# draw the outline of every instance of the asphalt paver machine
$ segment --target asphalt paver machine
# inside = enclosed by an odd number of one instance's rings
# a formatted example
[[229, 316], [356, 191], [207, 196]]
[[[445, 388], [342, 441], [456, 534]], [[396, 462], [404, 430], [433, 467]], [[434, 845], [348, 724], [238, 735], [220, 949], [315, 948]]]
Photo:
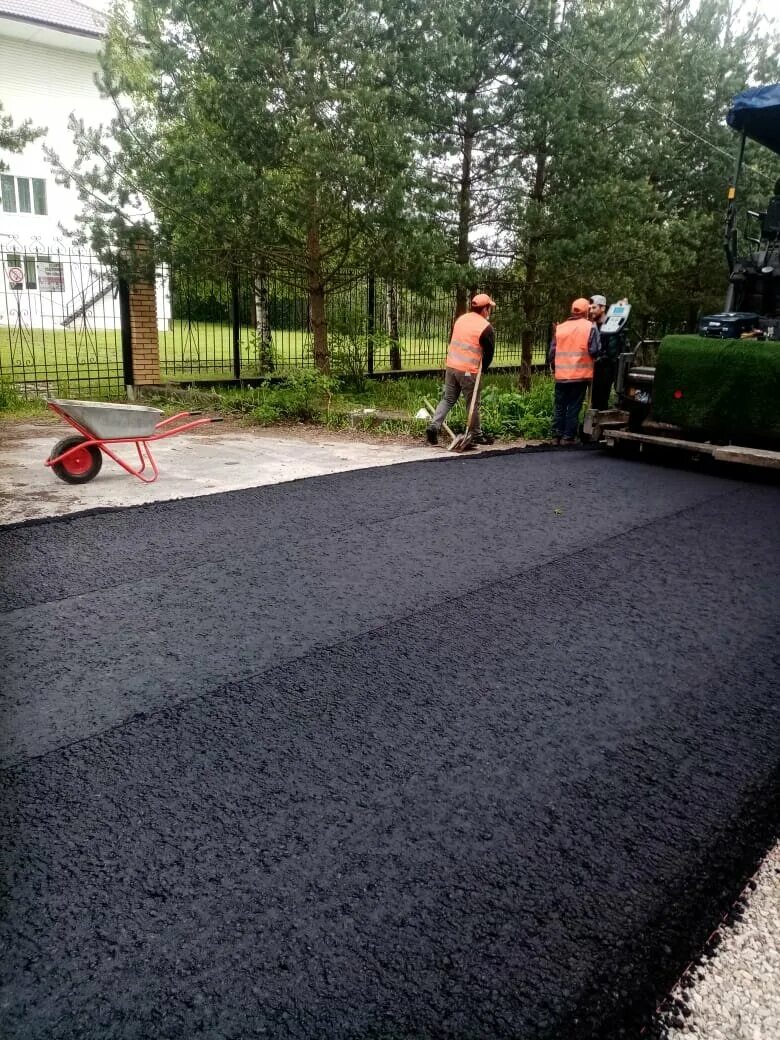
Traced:
[[733, 100], [726, 120], [740, 135], [735, 173], [728, 191], [725, 244], [730, 279], [723, 312], [700, 318], [697, 335], [669, 336], [660, 341], [646, 341], [619, 356], [615, 386], [618, 399], [613, 409], [586, 412], [584, 431], [591, 438], [619, 451], [640, 451], [651, 445], [677, 449], [721, 460], [780, 468], [780, 176], [764, 212], [747, 211], [755, 233], [746, 240], [752, 251], [739, 255], [737, 229], [737, 191], [747, 138], [780, 155], [780, 83], [747, 89]]

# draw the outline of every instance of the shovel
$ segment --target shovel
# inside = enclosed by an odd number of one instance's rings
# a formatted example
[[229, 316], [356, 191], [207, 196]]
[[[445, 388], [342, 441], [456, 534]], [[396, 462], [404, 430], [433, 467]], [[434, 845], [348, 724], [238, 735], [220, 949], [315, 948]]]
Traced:
[[465, 432], [455, 437], [450, 445], [448, 450], [459, 453], [463, 452], [473, 445], [473, 430], [472, 425], [475, 408], [479, 397], [482, 369], [481, 364], [476, 377], [474, 389], [472, 394]]

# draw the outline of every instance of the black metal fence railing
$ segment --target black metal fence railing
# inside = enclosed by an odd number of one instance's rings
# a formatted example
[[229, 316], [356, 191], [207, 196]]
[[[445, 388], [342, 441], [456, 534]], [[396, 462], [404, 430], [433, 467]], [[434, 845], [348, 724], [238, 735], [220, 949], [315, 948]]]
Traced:
[[[0, 383], [27, 397], [42, 396], [106, 398], [120, 396], [133, 377], [127, 297], [115, 273], [87, 251], [24, 245], [6, 239], [0, 242]], [[211, 265], [159, 263], [155, 273], [160, 376], [165, 381], [244, 379], [287, 368], [305, 368], [314, 366], [314, 340], [308, 291], [301, 274], [281, 271], [253, 274], [243, 268], [227, 268]], [[438, 288], [425, 293], [390, 279], [359, 272], [344, 275], [326, 294], [326, 318], [332, 371], [419, 371], [442, 368], [455, 308], [455, 291]], [[499, 303], [493, 319], [497, 335], [495, 366], [519, 366], [524, 325], [519, 286], [492, 277], [485, 286]], [[534, 364], [543, 363], [552, 325], [546, 313], [530, 327]]]
[[[276, 368], [314, 366], [313, 335], [309, 299], [303, 279], [285, 271], [252, 277], [245, 270], [197, 273], [190, 268], [171, 265], [164, 268], [164, 294], [170, 301], [171, 322], [159, 338], [162, 374], [170, 379], [248, 378]], [[357, 272], [327, 291], [326, 306], [329, 352], [333, 369], [358, 366], [371, 373], [395, 370], [422, 370], [442, 367], [455, 310], [455, 290], [437, 289], [424, 293], [410, 289], [402, 283]], [[493, 320], [497, 335], [496, 366], [519, 366], [524, 328], [519, 286], [492, 282], [489, 289], [499, 304]], [[531, 325], [534, 364], [544, 363], [551, 330], [550, 315], [544, 315]]]
[[0, 383], [13, 386], [17, 393], [27, 397], [68, 396], [111, 397], [121, 393], [125, 384], [121, 331], [122, 318], [116, 276], [90, 253], [62, 248], [48, 248], [41, 244], [29, 248], [11, 240], [0, 244]]

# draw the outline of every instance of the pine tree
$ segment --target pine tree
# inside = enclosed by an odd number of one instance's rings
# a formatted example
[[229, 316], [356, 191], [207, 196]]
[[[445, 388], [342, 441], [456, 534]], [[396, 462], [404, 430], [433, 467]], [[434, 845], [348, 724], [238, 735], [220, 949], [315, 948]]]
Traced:
[[[0, 102], [0, 153], [4, 151], [12, 153], [19, 153], [30, 143], [45, 133], [45, 129], [33, 127], [31, 120], [26, 120], [16, 127], [11, 116], [5, 114], [2, 102]], [[0, 171], [9, 168], [0, 154]]]
[[[388, 226], [403, 219], [404, 181], [412, 159], [412, 140], [392, 94], [393, 5], [369, 0], [290, 0], [277, 4], [138, 0], [128, 22], [116, 13], [103, 61], [103, 89], [118, 104], [109, 146], [102, 129], [77, 128], [82, 154], [78, 175], [93, 240], [98, 248], [114, 248], [140, 227], [191, 258], [208, 251], [261, 272], [277, 265], [302, 276], [308, 291], [316, 366], [325, 372], [329, 365], [325, 308], [326, 293], [350, 266], [367, 266]], [[86, 168], [96, 155], [101, 160], [92, 170]], [[142, 216], [144, 203], [155, 213]]]

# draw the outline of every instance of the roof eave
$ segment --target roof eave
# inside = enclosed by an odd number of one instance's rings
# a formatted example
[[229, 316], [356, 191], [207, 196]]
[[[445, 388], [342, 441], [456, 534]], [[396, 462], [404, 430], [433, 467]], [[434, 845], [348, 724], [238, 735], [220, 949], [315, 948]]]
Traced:
[[101, 40], [105, 37], [105, 33], [97, 29], [93, 31], [89, 30], [81, 29], [27, 16], [21, 16], [10, 13], [0, 12], [0, 19], [5, 19], [20, 23], [33, 25], [47, 29], [51, 29], [71, 35], [89, 39]]

